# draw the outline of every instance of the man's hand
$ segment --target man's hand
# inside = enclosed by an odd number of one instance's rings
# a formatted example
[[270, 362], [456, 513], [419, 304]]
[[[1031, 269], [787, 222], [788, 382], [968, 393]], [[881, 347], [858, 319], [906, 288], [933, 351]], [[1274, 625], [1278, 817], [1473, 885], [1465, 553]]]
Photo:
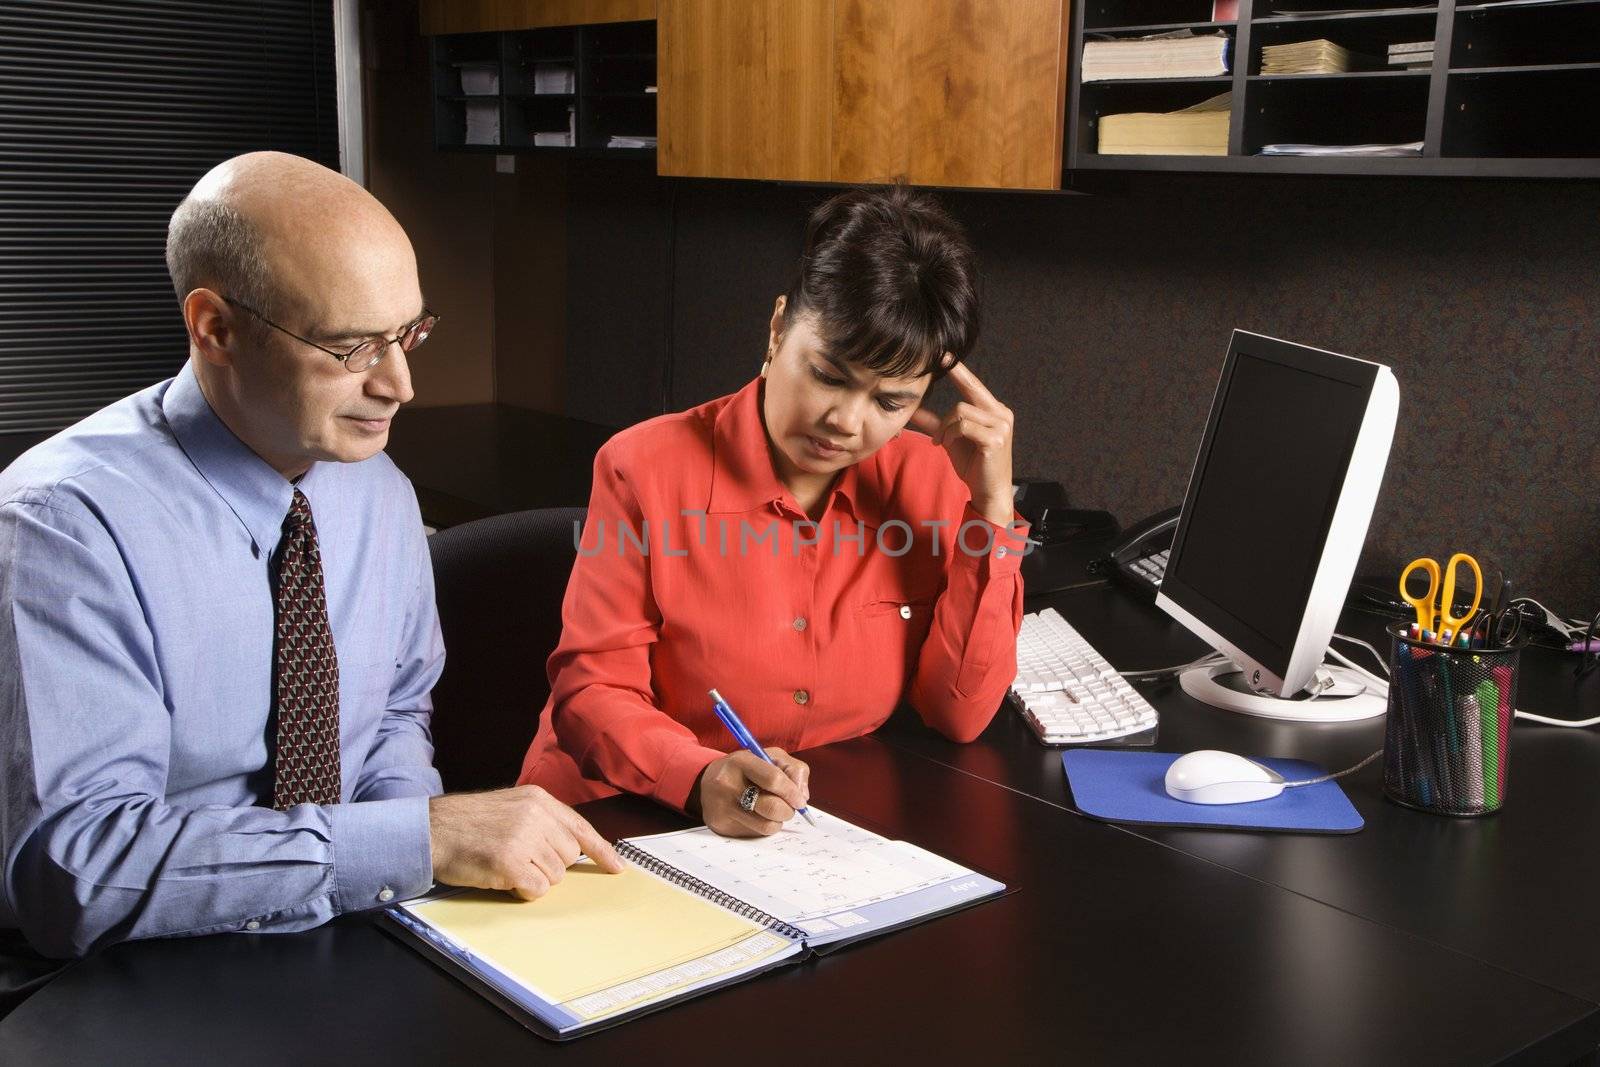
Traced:
[[520, 786], [491, 792], [455, 794], [432, 797], [429, 803], [430, 834], [434, 879], [450, 885], [506, 890], [530, 901], [542, 895], [563, 878], [566, 869], [584, 853], [606, 872], [618, 873], [624, 865], [614, 850], [581, 816], [537, 786]]
[[[741, 750], [708, 765], [701, 777], [697, 791], [700, 813], [706, 825], [720, 835], [732, 837], [768, 836], [774, 833], [809, 801], [809, 766], [779, 748], [766, 748], [766, 752], [776, 766], [766, 763], [750, 752]], [[762, 790], [753, 811], [747, 813], [739, 807], [740, 795], [752, 784]]]

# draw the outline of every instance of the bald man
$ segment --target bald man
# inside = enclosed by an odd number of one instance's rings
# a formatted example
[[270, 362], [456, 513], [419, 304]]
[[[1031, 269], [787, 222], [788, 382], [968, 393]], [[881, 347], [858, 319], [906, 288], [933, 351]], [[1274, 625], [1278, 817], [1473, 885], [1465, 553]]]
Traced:
[[536, 788], [442, 797], [431, 759], [429, 693], [444, 664], [427, 549], [413, 489], [383, 453], [391, 418], [413, 396], [407, 360], [436, 322], [422, 301], [413, 251], [400, 225], [368, 192], [336, 173], [295, 156], [261, 152], [226, 161], [205, 176], [172, 215], [166, 256], [188, 333], [189, 361], [178, 375], [103, 409], [30, 451], [0, 475], [0, 971], [0, 984], [24, 992], [63, 959], [128, 939], [234, 932], [288, 932], [426, 891], [433, 880], [540, 895], [583, 850], [609, 870], [621, 862], [583, 819]]

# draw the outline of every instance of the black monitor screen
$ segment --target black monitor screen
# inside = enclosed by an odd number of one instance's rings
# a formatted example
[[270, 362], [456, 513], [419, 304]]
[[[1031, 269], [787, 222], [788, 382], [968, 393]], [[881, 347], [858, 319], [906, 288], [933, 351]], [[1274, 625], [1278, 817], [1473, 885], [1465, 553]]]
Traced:
[[1241, 350], [1245, 342], [1237, 342], [1236, 358], [1218, 396], [1208, 439], [1198, 462], [1168, 575], [1171, 584], [1198, 595], [1206, 604], [1184, 596], [1184, 606], [1259, 662], [1282, 674], [1287, 668], [1369, 396], [1371, 384], [1338, 379]]

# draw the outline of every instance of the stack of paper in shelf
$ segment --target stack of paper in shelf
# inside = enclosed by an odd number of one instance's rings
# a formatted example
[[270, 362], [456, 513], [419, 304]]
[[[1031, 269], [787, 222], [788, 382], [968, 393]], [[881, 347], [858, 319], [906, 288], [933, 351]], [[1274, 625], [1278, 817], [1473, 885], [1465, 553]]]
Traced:
[[1136, 79], [1206, 77], [1227, 74], [1231, 39], [1226, 34], [1196, 35], [1186, 30], [1146, 37], [1088, 41], [1084, 46], [1082, 76], [1083, 82]]
[[567, 107], [567, 114], [568, 127], [566, 131], [534, 132], [534, 143], [536, 147], [571, 147], [575, 145], [575, 111], [574, 107]]
[[1296, 144], [1269, 144], [1262, 147], [1259, 154], [1263, 156], [1359, 157], [1420, 157], [1423, 150], [1423, 141], [1407, 143], [1388, 144], [1334, 145]]
[[1338, 73], [1359, 69], [1364, 65], [1362, 58], [1326, 38], [1279, 45], [1267, 45], [1262, 48], [1261, 73], [1265, 75], [1288, 74], [1315, 74]]
[[575, 72], [571, 66], [556, 64], [535, 64], [534, 69], [534, 86], [533, 90], [536, 95], [559, 94], [571, 94], [575, 92]]
[[657, 137], [653, 135], [612, 135], [609, 139], [607, 148], [657, 148]]
[[458, 65], [462, 93], [466, 95], [496, 95], [499, 91], [499, 76], [498, 63], [494, 61], [464, 62]]
[[498, 101], [469, 101], [464, 104], [465, 114], [465, 130], [464, 143], [471, 145], [496, 145], [500, 143], [500, 109]]
[[1107, 115], [1099, 120], [1098, 153], [1103, 154], [1212, 156], [1227, 155], [1232, 93], [1224, 93], [1192, 106], [1171, 113], [1131, 113]]
[[1408, 69], [1420, 69], [1432, 66], [1434, 55], [1434, 41], [1425, 41], [1396, 43], [1388, 45], [1388, 55], [1387, 59], [1389, 67], [1400, 67]]

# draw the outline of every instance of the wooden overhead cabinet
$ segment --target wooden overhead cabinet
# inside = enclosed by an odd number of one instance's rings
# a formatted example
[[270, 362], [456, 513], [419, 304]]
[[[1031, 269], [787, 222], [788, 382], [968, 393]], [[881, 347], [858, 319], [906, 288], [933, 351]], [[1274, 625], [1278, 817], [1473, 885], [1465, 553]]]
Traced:
[[658, 172], [664, 175], [826, 181], [830, 179], [832, 0], [660, 0], [658, 7]]
[[1066, 0], [658, 0], [660, 171], [664, 175], [853, 182], [887, 181], [902, 177], [915, 184], [1000, 188], [1053, 189], [1061, 187], [1068, 19]]

